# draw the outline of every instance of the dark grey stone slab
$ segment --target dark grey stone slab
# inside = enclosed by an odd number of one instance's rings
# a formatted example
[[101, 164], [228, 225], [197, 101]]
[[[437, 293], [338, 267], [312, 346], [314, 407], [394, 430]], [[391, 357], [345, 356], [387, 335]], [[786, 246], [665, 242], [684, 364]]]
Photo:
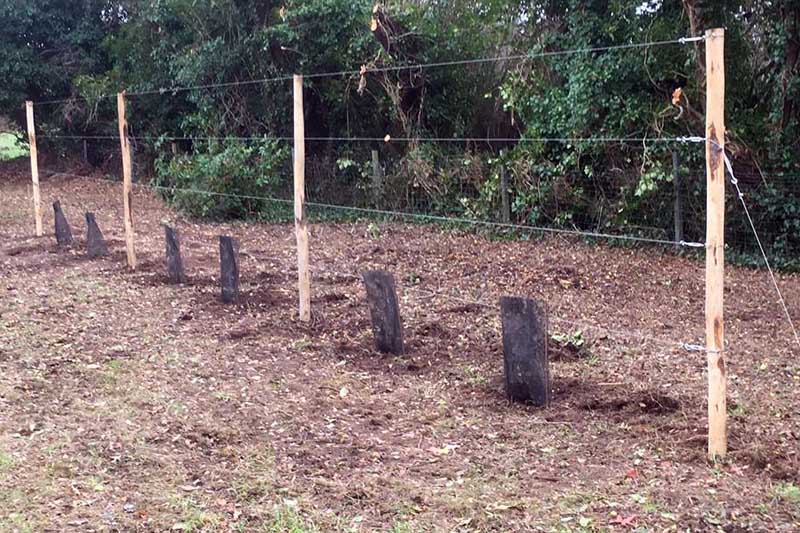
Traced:
[[506, 391], [510, 400], [547, 407], [550, 401], [550, 382], [548, 348], [547, 315], [542, 307], [532, 300], [513, 297], [504, 297], [500, 300], [503, 335], [504, 364]]
[[187, 283], [187, 277], [185, 273], [180, 248], [179, 236], [177, 230], [167, 225], [164, 225], [165, 233], [166, 259], [169, 282], [176, 284], [183, 284]]
[[222, 301], [226, 303], [236, 303], [239, 299], [239, 272], [238, 249], [238, 244], [232, 237], [226, 236], [220, 236], [220, 250], [221, 278]]
[[58, 245], [64, 247], [71, 247], [74, 243], [72, 232], [69, 224], [60, 205], [60, 201], [56, 201], [53, 203], [55, 227], [55, 234]]
[[363, 276], [369, 305], [376, 348], [381, 352], [399, 355], [404, 354], [403, 332], [394, 278], [391, 273], [377, 270], [365, 272]]
[[87, 212], [85, 215], [87, 227], [87, 256], [91, 258], [103, 257], [109, 254], [107, 244], [97, 223], [94, 213]]

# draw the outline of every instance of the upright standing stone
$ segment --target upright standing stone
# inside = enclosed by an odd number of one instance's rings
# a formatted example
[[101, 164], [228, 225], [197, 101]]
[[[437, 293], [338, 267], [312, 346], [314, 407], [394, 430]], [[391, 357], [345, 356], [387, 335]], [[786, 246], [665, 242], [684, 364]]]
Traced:
[[87, 212], [85, 215], [87, 227], [87, 256], [91, 258], [103, 257], [108, 255], [108, 248], [101, 231], [96, 221], [94, 213]]
[[184, 269], [180, 250], [179, 237], [177, 231], [168, 225], [164, 225], [165, 233], [166, 257], [168, 276], [171, 283], [179, 284], [183, 284], [187, 283], [187, 278]]
[[238, 250], [238, 244], [232, 237], [224, 236], [220, 236], [220, 253], [221, 275], [222, 299], [224, 303], [233, 303], [238, 301], [239, 297], [239, 273]]
[[365, 272], [363, 276], [369, 305], [376, 348], [381, 352], [399, 355], [404, 354], [403, 333], [395, 284], [392, 274], [384, 271], [376, 270]]
[[533, 300], [511, 297], [503, 297], [500, 302], [502, 320], [505, 381], [507, 394], [510, 400], [528, 403], [546, 407], [550, 401], [550, 383], [547, 338], [547, 319], [545, 311]]
[[59, 246], [68, 247], [72, 246], [74, 242], [70, 226], [61, 208], [59, 200], [53, 203], [55, 226], [55, 234], [57, 242]]

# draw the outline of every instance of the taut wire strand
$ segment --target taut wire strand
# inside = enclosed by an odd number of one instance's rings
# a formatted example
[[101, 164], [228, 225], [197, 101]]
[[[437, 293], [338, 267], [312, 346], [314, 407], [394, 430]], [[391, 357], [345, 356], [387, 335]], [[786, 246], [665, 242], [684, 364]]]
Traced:
[[[800, 336], [795, 325], [780, 287], [767, 255], [761, 239], [751, 215], [738, 181], [733, 171], [732, 164], [725, 151], [723, 149], [722, 154], [725, 165], [730, 177], [731, 184], [735, 187], [738, 196], [751, 229], [758, 245], [771, 280], [777, 294], [784, 313], [789, 324], [796, 343], [800, 348]], [[711, 142], [719, 148], [719, 144], [714, 141]]]
[[[316, 202], [304, 202], [307, 206], [325, 209], [348, 211], [402, 218], [411, 218], [448, 223], [495, 227], [505, 229], [536, 232], [610, 240], [618, 240], [672, 246], [682, 246], [692, 248], [706, 248], [706, 243], [678, 241], [593, 232], [517, 224], [475, 220], [464, 218], [433, 215], [331, 204]], [[133, 184], [137, 187], [172, 192], [182, 192], [202, 195], [267, 201], [275, 203], [293, 204], [293, 200], [267, 196], [233, 194], [211, 191], [154, 185]], [[60, 175], [108, 181], [103, 178], [97, 178], [67, 173], [54, 173]]]
[[[312, 79], [347, 76], [383, 72], [393, 72], [407, 70], [420, 70], [452, 66], [520, 60], [529, 60], [579, 54], [653, 47], [678, 44], [682, 45], [705, 40], [704, 36], [697, 37], [683, 37], [677, 39], [595, 47], [588, 47], [556, 51], [508, 55], [469, 59], [372, 68], [353, 70], [346, 70], [305, 74], [303, 78]], [[125, 95], [130, 97], [152, 95], [166, 95], [195, 90], [273, 83], [292, 80], [293, 76], [283, 75], [280, 76], [231, 82], [225, 82], [138, 91], [128, 91]], [[88, 100], [84, 97], [74, 97], [35, 102], [35, 105], [58, 104], [78, 100]], [[115, 97], [115, 95], [104, 94], [94, 98], [97, 100]]]
[[[539, 228], [527, 226], [476, 221], [443, 217], [339, 206], [309, 202], [306, 205], [324, 208], [363, 211], [379, 214], [416, 217], [443, 221], [518, 228], [531, 230], [550, 231], [575, 235], [605, 237], [674, 245], [681, 244], [706, 247], [702, 243], [680, 243], [633, 237], [598, 234], [548, 228]], [[604, 331], [617, 337], [629, 340], [637, 340], [654, 343], [663, 347], [688, 351], [709, 351], [704, 347], [699, 345], [658, 338], [636, 331], [622, 331], [589, 322], [554, 316], [549, 319], [554, 322], [592, 330]], [[263, 200], [293, 205], [293, 200], [251, 195], [239, 195], [141, 184], [133, 184], [141, 189], [186, 192], [216, 196]], [[491, 304], [481, 300], [467, 299], [441, 291], [403, 286], [410, 292], [425, 293], [429, 296], [439, 296], [457, 303], [476, 305], [486, 308], [493, 308]], [[109, 179], [63, 172], [50, 174], [98, 181], [109, 182]], [[315, 270], [330, 274], [360, 279], [356, 276], [317, 267]], [[203, 245], [208, 244], [190, 239], [194, 244]]]
[[[705, 137], [694, 136], [681, 136], [677, 137], [656, 137], [652, 138], [634, 137], [593, 137], [581, 138], [559, 137], [547, 137], [537, 138], [523, 137], [515, 138], [511, 137], [485, 138], [470, 137], [466, 138], [448, 137], [311, 137], [304, 138], [308, 142], [378, 142], [382, 143], [399, 142], [465, 143], [559, 143], [564, 144], [595, 143], [701, 143], [706, 141]], [[152, 142], [167, 141], [293, 141], [294, 137], [282, 136], [186, 136], [182, 137], [160, 136], [130, 136], [131, 141]], [[43, 135], [39, 135], [38, 139], [81, 140], [118, 140], [119, 136]]]

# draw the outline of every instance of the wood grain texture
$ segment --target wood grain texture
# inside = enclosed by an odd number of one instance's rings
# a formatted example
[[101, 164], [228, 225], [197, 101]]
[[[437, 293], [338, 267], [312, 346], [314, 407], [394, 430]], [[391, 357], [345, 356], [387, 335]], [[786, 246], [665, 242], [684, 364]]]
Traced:
[[727, 392], [724, 332], [724, 279], [725, 175], [724, 152], [726, 130], [725, 125], [725, 94], [724, 29], [714, 29], [706, 32], [706, 62], [707, 86], [706, 131], [707, 191], [707, 236], [705, 312], [706, 316], [706, 335], [708, 374], [708, 455], [710, 459], [724, 458], [727, 453], [727, 417], [726, 396]]

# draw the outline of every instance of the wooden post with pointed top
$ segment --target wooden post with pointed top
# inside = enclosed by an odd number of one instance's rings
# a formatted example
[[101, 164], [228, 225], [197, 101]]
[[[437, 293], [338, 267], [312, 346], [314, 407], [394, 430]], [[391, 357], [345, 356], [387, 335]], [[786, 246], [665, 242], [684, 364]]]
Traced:
[[305, 215], [305, 143], [303, 93], [303, 77], [296, 74], [293, 79], [294, 85], [294, 159], [293, 163], [294, 175], [294, 204], [298, 265], [299, 313], [299, 319], [304, 322], [309, 322], [311, 318], [311, 307], [309, 261], [309, 243], [307, 223]]
[[707, 238], [705, 314], [706, 318], [706, 338], [708, 369], [708, 457], [712, 460], [725, 458], [727, 451], [726, 371], [723, 315], [724, 281], [725, 172], [724, 151], [726, 130], [725, 125], [725, 90], [724, 29], [713, 29], [705, 32], [707, 84], [706, 128], [707, 196]]
[[134, 242], [134, 232], [132, 214], [132, 165], [130, 144], [128, 134], [128, 127], [126, 115], [126, 106], [125, 91], [117, 94], [118, 120], [123, 172], [123, 193], [124, 221], [126, 248], [128, 265], [131, 270], [136, 270], [136, 258]]
[[38, 153], [36, 141], [34, 114], [34, 105], [32, 101], [26, 101], [26, 112], [28, 136], [31, 164], [34, 216], [35, 220], [36, 236], [40, 238], [43, 234], [43, 220], [40, 191], [38, 164]]
[[[683, 180], [680, 171], [680, 161], [678, 151], [673, 151], [672, 155], [673, 171], [674, 201], [674, 239], [676, 243], [681, 243], [684, 239], [684, 217], [683, 194]], [[681, 244], [676, 244], [676, 248], [679, 249]]]

